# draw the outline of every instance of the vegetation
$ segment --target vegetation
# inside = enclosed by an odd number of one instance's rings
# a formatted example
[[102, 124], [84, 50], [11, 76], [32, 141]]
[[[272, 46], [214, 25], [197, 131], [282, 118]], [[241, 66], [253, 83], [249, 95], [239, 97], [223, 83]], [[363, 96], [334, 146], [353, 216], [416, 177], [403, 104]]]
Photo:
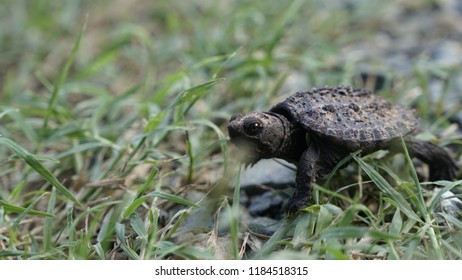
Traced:
[[[215, 259], [219, 258], [402, 259], [460, 259], [462, 255], [462, 221], [440, 211], [437, 202], [443, 191], [460, 189], [460, 182], [436, 182], [443, 190], [432, 190], [421, 176], [426, 168], [402, 155], [386, 155], [380, 152], [362, 158], [354, 154], [350, 168], [334, 171], [329, 178], [317, 182], [314, 204], [295, 217], [284, 218], [278, 230], [271, 236], [256, 235], [245, 226], [240, 204], [239, 165], [227, 140], [226, 124], [232, 113], [266, 109], [297, 89], [323, 85], [347, 84], [368, 87], [360, 77], [366, 68], [385, 77], [378, 93], [391, 101], [415, 107], [421, 118], [421, 137], [451, 148], [451, 153], [458, 159], [462, 150], [460, 131], [450, 120], [461, 109], [462, 97], [457, 101], [447, 98], [462, 70], [456, 66], [435, 65], [425, 53], [409, 60], [411, 70], [404, 75], [386, 64], [387, 57], [357, 56], [356, 42], [370, 43], [390, 20], [386, 13], [396, 11], [396, 1], [364, 1], [354, 6], [312, 0], [287, 2], [281, 1], [123, 1], [21, 1], [3, 0], [0, 9], [0, 183], [0, 259]], [[191, 214], [201, 213], [211, 225], [191, 226], [187, 221]], [[432, 10], [436, 1], [422, 1], [406, 8], [410, 11]], [[433, 80], [442, 86], [437, 98], [430, 94]]]

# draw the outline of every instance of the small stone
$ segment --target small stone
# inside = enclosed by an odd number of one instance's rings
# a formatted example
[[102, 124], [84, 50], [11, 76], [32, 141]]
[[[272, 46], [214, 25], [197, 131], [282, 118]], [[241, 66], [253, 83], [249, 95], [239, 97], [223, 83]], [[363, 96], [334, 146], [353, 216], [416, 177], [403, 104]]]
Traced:
[[254, 216], [259, 215], [270, 215], [272, 216], [280, 214], [280, 210], [281, 210], [284, 199], [279, 195], [271, 191], [267, 191], [261, 195], [255, 196], [251, 199], [248, 209], [249, 213]]
[[[251, 167], [245, 170], [242, 174], [240, 180], [241, 187], [245, 188], [251, 186], [266, 185], [275, 187], [280, 186], [284, 186], [295, 183], [295, 167], [292, 169], [274, 160], [266, 159], [261, 160]], [[290, 166], [294, 166], [288, 163], [286, 164]]]

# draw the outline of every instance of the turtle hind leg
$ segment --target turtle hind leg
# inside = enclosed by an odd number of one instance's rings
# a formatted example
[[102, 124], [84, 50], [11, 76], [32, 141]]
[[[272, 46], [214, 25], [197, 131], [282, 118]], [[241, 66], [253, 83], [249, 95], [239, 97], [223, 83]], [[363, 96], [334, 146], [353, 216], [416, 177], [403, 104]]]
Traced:
[[446, 180], [451, 180], [455, 178], [458, 168], [454, 161], [444, 149], [430, 142], [423, 141], [412, 138], [406, 138], [405, 140], [406, 146], [411, 157], [415, 157], [428, 164], [430, 172], [429, 173], [429, 181]]

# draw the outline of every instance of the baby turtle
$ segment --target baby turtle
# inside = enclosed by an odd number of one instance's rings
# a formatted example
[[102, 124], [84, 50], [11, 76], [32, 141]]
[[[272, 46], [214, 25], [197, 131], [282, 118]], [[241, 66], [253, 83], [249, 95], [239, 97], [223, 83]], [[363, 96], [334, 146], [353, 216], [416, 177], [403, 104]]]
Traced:
[[352, 152], [361, 150], [362, 156], [381, 149], [387, 149], [396, 152], [402, 151], [400, 139], [403, 135], [409, 154], [428, 164], [430, 170], [429, 181], [454, 179], [457, 168], [454, 162], [445, 150], [431, 143], [415, 139], [408, 135], [416, 128], [418, 121], [414, 111], [400, 106], [394, 106], [365, 89], [356, 89], [344, 86], [336, 87], [322, 87], [296, 93], [266, 112], [239, 113], [232, 116], [228, 125], [229, 136], [234, 144], [246, 153], [245, 163], [252, 164], [263, 158], [280, 158], [293, 163], [297, 166], [295, 191], [288, 205], [288, 213], [294, 213], [304, 206], [311, 196], [311, 183], [330, 172], [338, 163]]

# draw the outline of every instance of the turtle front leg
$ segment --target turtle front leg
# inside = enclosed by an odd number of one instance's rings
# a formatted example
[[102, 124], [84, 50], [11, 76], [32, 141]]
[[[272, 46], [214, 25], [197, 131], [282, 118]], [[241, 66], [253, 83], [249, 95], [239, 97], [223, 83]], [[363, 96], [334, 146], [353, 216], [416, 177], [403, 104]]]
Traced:
[[289, 214], [293, 214], [306, 205], [307, 201], [311, 199], [312, 189], [312, 183], [316, 181], [316, 179], [329, 173], [333, 168], [343, 157], [334, 151], [329, 149], [324, 149], [320, 146], [313, 143], [301, 156], [297, 167], [296, 180], [295, 185], [296, 189], [293, 195], [289, 201], [287, 211]]

